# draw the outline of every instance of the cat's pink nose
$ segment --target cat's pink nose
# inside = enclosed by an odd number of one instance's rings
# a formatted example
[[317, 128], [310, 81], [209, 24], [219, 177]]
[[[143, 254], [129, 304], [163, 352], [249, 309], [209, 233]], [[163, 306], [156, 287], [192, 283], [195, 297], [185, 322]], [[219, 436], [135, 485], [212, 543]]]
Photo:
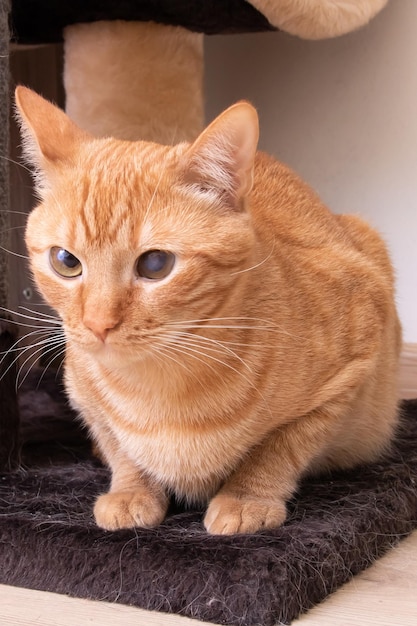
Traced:
[[98, 339], [104, 343], [108, 335], [109, 331], [116, 327], [119, 321], [108, 319], [100, 319], [98, 315], [97, 318], [84, 317], [83, 322], [86, 328], [88, 328], [96, 337]]

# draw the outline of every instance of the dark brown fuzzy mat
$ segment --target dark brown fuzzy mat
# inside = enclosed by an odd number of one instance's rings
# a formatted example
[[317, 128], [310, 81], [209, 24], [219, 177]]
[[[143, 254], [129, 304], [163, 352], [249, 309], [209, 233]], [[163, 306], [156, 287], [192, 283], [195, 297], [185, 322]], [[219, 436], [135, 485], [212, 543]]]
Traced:
[[359, 571], [368, 566], [417, 525], [417, 401], [404, 402], [401, 428], [391, 454], [382, 462], [355, 470], [304, 482], [297, 497], [290, 505], [290, 517], [283, 527], [249, 536], [209, 537], [202, 527], [202, 511], [183, 511], [173, 508], [165, 523], [156, 529], [108, 532], [96, 528], [91, 514], [94, 498], [108, 483], [108, 472], [91, 456], [89, 443], [68, 410], [53, 377], [47, 375], [37, 391], [32, 379], [26, 383], [21, 396], [23, 452], [21, 469], [2, 475], [0, 482], [0, 582], [80, 597], [113, 601], [166, 612], [172, 612], [221, 624], [271, 626], [279, 622], [287, 623], [320, 601]]

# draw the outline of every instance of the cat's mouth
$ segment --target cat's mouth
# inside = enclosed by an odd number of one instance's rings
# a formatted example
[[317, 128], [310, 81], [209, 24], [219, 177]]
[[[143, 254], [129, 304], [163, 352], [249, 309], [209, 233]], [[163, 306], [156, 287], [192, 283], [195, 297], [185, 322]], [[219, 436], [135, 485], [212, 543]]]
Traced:
[[120, 342], [113, 339], [107, 339], [103, 340], [95, 339], [90, 340], [75, 338], [77, 339], [72, 339], [72, 342], [77, 344], [80, 348], [88, 352], [96, 354], [115, 353], [127, 350], [128, 348], [125, 343]]
[[68, 342], [84, 352], [98, 360], [117, 366], [129, 364], [142, 360], [147, 352], [146, 345], [141, 345], [137, 342], [130, 342], [126, 340], [120, 340], [115, 337], [109, 336], [102, 340], [94, 337], [90, 338], [80, 336], [67, 333], [67, 338]]

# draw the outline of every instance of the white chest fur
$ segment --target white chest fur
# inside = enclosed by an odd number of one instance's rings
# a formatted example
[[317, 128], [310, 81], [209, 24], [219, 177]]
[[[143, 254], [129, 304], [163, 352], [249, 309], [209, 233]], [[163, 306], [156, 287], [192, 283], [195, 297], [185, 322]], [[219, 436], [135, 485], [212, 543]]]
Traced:
[[[78, 407], [85, 416], [93, 414], [93, 419], [87, 421], [100, 438], [100, 431], [93, 424], [105, 424], [115, 437], [124, 453], [140, 468], [144, 470], [169, 489], [190, 501], [207, 499], [231, 473], [248, 450], [259, 441], [270, 427], [269, 419], [261, 428], [257, 416], [249, 416], [244, 409], [236, 410], [236, 416], [229, 410], [236, 398], [230, 385], [225, 387], [219, 398], [219, 389], [211, 394], [209, 390], [200, 396], [177, 398], [173, 393], [170, 397], [161, 386], [152, 392], [147, 385], [141, 385], [136, 377], [122, 377], [112, 381], [109, 376], [98, 376], [87, 386], [81, 377], [77, 376], [71, 386], [80, 403]], [[226, 415], [219, 414], [219, 404], [228, 407]], [[96, 405], [92, 407], [92, 386]]]
[[205, 500], [232, 471], [243, 454], [246, 447], [243, 443], [243, 438], [235, 427], [216, 429], [202, 428], [200, 432], [198, 428], [188, 429], [184, 427], [161, 427], [149, 433], [141, 432], [134, 434], [130, 428], [128, 432], [125, 428], [113, 424], [112, 429], [125, 453], [140, 467], [144, 469], [168, 488], [188, 500]]

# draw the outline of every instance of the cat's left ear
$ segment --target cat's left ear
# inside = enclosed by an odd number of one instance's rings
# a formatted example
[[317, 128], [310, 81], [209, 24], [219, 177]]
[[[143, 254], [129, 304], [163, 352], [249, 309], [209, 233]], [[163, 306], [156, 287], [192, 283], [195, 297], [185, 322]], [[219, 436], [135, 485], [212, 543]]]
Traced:
[[224, 203], [236, 210], [242, 206], [242, 200], [248, 195], [252, 188], [254, 163], [259, 135], [258, 115], [254, 107], [247, 102], [242, 101], [232, 106], [225, 111], [209, 125], [185, 153], [181, 166], [185, 182], [198, 192], [206, 194], [214, 194], [221, 198]]

